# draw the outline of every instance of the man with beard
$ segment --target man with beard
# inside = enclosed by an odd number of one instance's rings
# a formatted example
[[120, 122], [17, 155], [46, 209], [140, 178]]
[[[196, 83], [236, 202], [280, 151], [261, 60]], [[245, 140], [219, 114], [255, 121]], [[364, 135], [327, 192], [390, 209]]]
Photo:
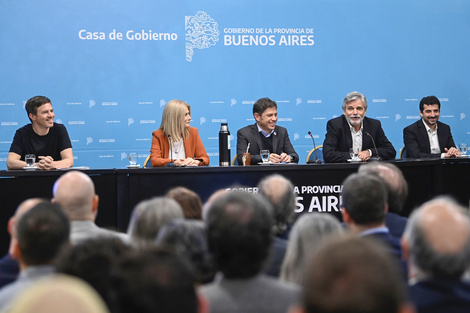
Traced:
[[452, 136], [450, 126], [439, 121], [441, 103], [438, 98], [434, 96], [426, 96], [420, 102], [420, 114], [422, 119], [417, 121], [405, 128], [403, 132], [404, 136], [404, 141], [407, 158], [453, 158], [461, 154], [456, 147]]
[[396, 155], [396, 151], [391, 143], [387, 138], [382, 128], [380, 121], [371, 118], [365, 117], [367, 110], [367, 100], [364, 95], [356, 91], [350, 93], [344, 98], [342, 106], [343, 111], [343, 115], [329, 120], [327, 124], [327, 131], [323, 145], [323, 155], [326, 163], [334, 163], [345, 162], [350, 159], [349, 148], [358, 149], [358, 156], [361, 161], [366, 161], [371, 158], [380, 159], [393, 159]]

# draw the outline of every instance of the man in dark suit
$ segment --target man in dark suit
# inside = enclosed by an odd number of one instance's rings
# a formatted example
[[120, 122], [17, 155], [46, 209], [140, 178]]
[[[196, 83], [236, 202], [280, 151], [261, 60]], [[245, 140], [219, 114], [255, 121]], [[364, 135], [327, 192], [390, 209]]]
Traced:
[[344, 98], [342, 106], [343, 111], [343, 115], [329, 120], [327, 124], [327, 131], [323, 145], [323, 154], [325, 163], [332, 163], [345, 162], [350, 159], [349, 148], [355, 148], [360, 151], [358, 156], [360, 160], [366, 161], [372, 157], [384, 159], [393, 159], [396, 155], [396, 151], [391, 143], [387, 138], [382, 128], [380, 121], [371, 118], [365, 117], [367, 110], [367, 100], [365, 96], [355, 91], [350, 93]]
[[410, 299], [416, 306], [419, 313], [444, 312], [458, 313], [463, 312], [470, 312], [470, 282], [462, 278], [469, 267], [470, 261], [470, 220], [467, 213], [468, 209], [459, 205], [455, 201], [445, 197], [440, 197], [424, 204], [412, 213], [402, 240], [402, 248], [405, 256], [408, 260], [410, 279]]
[[395, 260], [401, 262], [401, 266], [403, 271], [403, 278], [406, 278], [406, 264], [401, 261], [402, 254], [401, 249], [400, 240], [392, 235], [385, 224], [385, 215], [388, 210], [386, 185], [382, 179], [374, 175], [354, 173], [347, 177], [343, 184], [342, 195], [342, 217], [344, 222], [353, 234], [362, 237], [369, 237], [383, 244], [385, 248]]
[[422, 119], [410, 125], [403, 130], [404, 141], [407, 158], [451, 158], [461, 154], [455, 146], [449, 125], [438, 121], [440, 114], [440, 102], [438, 98], [434, 96], [426, 96], [420, 102], [420, 114]]
[[247, 152], [248, 144], [251, 144], [248, 151], [251, 155], [251, 164], [256, 164], [261, 163], [260, 150], [270, 150], [269, 162], [274, 163], [279, 163], [283, 162], [290, 163], [298, 163], [299, 157], [295, 151], [290, 141], [287, 129], [276, 125], [277, 121], [277, 103], [268, 98], [260, 98], [253, 106], [253, 113], [256, 123], [245, 127], [237, 131], [237, 160], [239, 165], [243, 164], [242, 158], [243, 154]]

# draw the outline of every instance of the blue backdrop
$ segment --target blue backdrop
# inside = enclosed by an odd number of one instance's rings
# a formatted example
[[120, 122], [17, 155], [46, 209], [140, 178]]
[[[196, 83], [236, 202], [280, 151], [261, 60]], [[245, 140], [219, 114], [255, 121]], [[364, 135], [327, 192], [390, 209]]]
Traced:
[[65, 124], [72, 140], [76, 166], [88, 166], [92, 168], [121, 168], [128, 164], [127, 153], [137, 151], [140, 156], [139, 164], [149, 154], [152, 131], [159, 127], [164, 104], [171, 99], [183, 99], [192, 106], [192, 125], [198, 128], [213, 165], [218, 165], [218, 133], [221, 122], [228, 122], [232, 137], [232, 157], [235, 152], [237, 129], [254, 122], [251, 105], [259, 98], [267, 96], [278, 102], [279, 125], [286, 127], [303, 164], [312, 144], [307, 132], [311, 130], [318, 144], [323, 142], [327, 120], [341, 114], [341, 101], [348, 92], [355, 90], [365, 93], [369, 102], [367, 116], [379, 119], [397, 151], [403, 146], [402, 129], [419, 118], [418, 102], [424, 96], [435, 95], [441, 99], [441, 121], [451, 125], [455, 141], [470, 143], [470, 129], [467, 119], [470, 101], [470, 1], [460, 0], [315, 0], [161, 1], [145, 0], [123, 1], [58, 0], [40, 1], [0, 1], [0, 70], [2, 77], [0, 88], [0, 169], [6, 169], [6, 158], [15, 130], [29, 122], [23, 105], [28, 98], [40, 94], [51, 98], [58, 122]]

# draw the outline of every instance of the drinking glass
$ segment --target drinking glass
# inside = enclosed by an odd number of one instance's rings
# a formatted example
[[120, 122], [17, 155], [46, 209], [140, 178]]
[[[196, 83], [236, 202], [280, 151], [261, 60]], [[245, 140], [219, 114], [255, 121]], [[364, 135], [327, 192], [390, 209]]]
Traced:
[[35, 158], [35, 154], [26, 154], [25, 156], [25, 160], [28, 167], [33, 167], [35, 162], [36, 156]]
[[467, 143], [460, 143], [459, 147], [459, 151], [460, 151], [462, 155], [466, 155], [468, 148], [468, 147]]
[[267, 163], [269, 160], [270, 151], [268, 150], [261, 150], [260, 153], [261, 158], [263, 162], [263, 163]]
[[138, 154], [136, 153], [129, 153], [128, 158], [129, 162], [131, 166], [135, 166], [137, 163], [138, 158]]
[[355, 148], [350, 148], [349, 150], [350, 156], [352, 160], [356, 160], [358, 159], [359, 149], [357, 148], [353, 149]]

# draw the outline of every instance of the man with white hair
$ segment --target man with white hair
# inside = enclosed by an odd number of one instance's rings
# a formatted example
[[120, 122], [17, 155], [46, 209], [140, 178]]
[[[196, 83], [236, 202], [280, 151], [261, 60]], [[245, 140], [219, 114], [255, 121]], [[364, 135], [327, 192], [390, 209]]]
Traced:
[[71, 228], [70, 241], [74, 244], [87, 239], [104, 236], [109, 237], [111, 236], [119, 238], [125, 242], [130, 242], [127, 234], [122, 233], [98, 227], [95, 222], [98, 211], [99, 197], [95, 192], [94, 184], [88, 175], [78, 171], [70, 171], [59, 178], [54, 185], [53, 190], [53, 201], [60, 204], [71, 222]]
[[464, 208], [449, 198], [439, 197], [426, 203], [413, 213], [408, 222], [402, 241], [403, 252], [408, 262], [410, 278], [410, 295], [419, 312], [450, 312], [454, 313], [465, 312], [470, 312], [470, 283], [462, 280], [463, 275], [470, 265], [470, 220]]

